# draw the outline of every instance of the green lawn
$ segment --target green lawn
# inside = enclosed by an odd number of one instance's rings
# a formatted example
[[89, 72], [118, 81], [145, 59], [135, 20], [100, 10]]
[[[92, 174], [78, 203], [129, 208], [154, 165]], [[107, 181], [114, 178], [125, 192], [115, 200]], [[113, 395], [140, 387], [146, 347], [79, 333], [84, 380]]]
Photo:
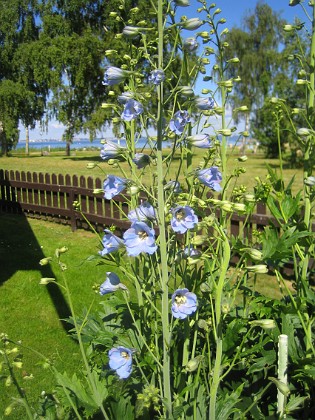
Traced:
[[[69, 227], [33, 219], [27, 219], [21, 215], [5, 215], [0, 212], [0, 298], [1, 304], [0, 333], [7, 333], [9, 338], [15, 341], [21, 340], [24, 346], [32, 348], [54, 362], [57, 369], [71, 373], [76, 369], [80, 363], [77, 344], [68, 334], [60, 319], [69, 316], [68, 303], [64, 292], [57, 287], [39, 285], [40, 277], [54, 277], [61, 283], [61, 273], [58, 267], [40, 266], [38, 261], [44, 257], [53, 255], [56, 248], [66, 246], [70, 249], [62, 258], [69, 268], [65, 271], [71, 290], [75, 309], [79, 314], [84, 307], [88, 307], [94, 299], [94, 308], [102, 298], [93, 289], [93, 284], [99, 284], [105, 279], [106, 266], [95, 266], [95, 263], [83, 262], [86, 258], [97, 253], [98, 249], [98, 240], [94, 234], [81, 230], [73, 233]], [[35, 402], [42, 391], [51, 391], [55, 383], [49, 372], [39, 365], [40, 357], [27, 349], [23, 349], [23, 367], [20, 374], [30, 373], [35, 377], [31, 380], [22, 380], [22, 385], [30, 399], [31, 405]], [[4, 381], [0, 381], [0, 419], [12, 396], [18, 396], [13, 385], [9, 387], [4, 386]], [[19, 419], [24, 418], [21, 411], [17, 410], [9, 417]]]
[[[49, 173], [92, 176], [104, 178], [108, 174], [121, 175], [120, 169], [109, 165], [101, 160], [98, 150], [86, 151], [82, 151], [78, 150], [68, 157], [62, 152], [53, 152], [48, 156], [41, 156], [39, 152], [33, 152], [27, 157], [20, 153], [12, 152], [10, 157], [0, 157], [0, 169], [9, 170], [14, 170]], [[265, 178], [268, 172], [266, 167], [266, 163], [270, 165], [273, 169], [279, 169], [279, 159], [266, 159], [262, 153], [253, 154], [252, 152], [248, 152], [248, 160], [245, 162], [238, 162], [239, 155], [236, 151], [228, 156], [228, 177], [238, 167], [244, 167], [247, 171], [239, 176], [238, 185], [243, 184], [251, 191], [256, 183], [255, 177]], [[283, 174], [285, 183], [288, 183], [293, 176], [295, 176], [294, 192], [301, 190], [303, 179], [303, 174], [301, 169], [291, 169], [288, 165], [284, 165], [284, 169]], [[204, 150], [194, 148], [193, 168], [196, 168], [200, 162], [205, 152]], [[87, 169], [88, 162], [100, 163], [101, 168]], [[170, 173], [169, 177], [171, 180], [175, 173], [177, 159], [176, 158], [174, 168]], [[128, 172], [127, 164], [122, 163], [122, 167]], [[185, 174], [182, 172], [182, 182], [185, 178]]]

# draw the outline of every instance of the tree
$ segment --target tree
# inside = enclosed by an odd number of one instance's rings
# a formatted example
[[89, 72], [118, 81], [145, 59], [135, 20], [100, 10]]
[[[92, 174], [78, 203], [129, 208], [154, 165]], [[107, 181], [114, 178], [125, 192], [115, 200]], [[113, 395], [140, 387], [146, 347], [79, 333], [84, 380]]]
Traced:
[[40, 30], [39, 20], [40, 14], [40, 5], [37, 0], [3, 0], [0, 5], [0, 96], [0, 120], [2, 124], [1, 141], [2, 153], [6, 153], [18, 142], [18, 126], [20, 119], [26, 127], [34, 127], [37, 120], [41, 119], [44, 114], [46, 99], [48, 92], [48, 79], [45, 71], [43, 72], [38, 45]]
[[284, 22], [268, 5], [262, 2], [258, 2], [253, 13], [249, 13], [243, 18], [242, 25], [242, 29], [233, 27], [227, 35], [228, 46], [225, 51], [227, 63], [232, 58], [236, 57], [240, 60], [238, 64], [228, 64], [227, 71], [227, 76], [230, 78], [240, 77], [240, 81], [234, 84], [234, 93], [231, 99], [233, 106], [237, 107], [241, 105], [246, 105], [250, 112], [245, 115], [245, 130], [248, 131], [250, 127], [250, 113], [255, 113], [263, 104], [266, 97], [271, 94], [274, 84], [274, 78], [281, 70], [281, 54], [280, 52], [281, 32]]

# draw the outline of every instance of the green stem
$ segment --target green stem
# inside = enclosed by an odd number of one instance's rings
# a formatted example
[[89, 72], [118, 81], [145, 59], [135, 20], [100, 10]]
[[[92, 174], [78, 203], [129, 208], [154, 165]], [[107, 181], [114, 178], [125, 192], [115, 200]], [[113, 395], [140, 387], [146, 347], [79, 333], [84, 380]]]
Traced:
[[210, 403], [209, 420], [213, 420], [216, 419], [216, 404], [218, 388], [221, 380], [220, 376], [221, 372], [222, 354], [223, 350], [222, 335], [221, 314], [221, 310], [223, 290], [226, 275], [229, 265], [231, 255], [229, 241], [220, 225], [218, 228], [222, 238], [223, 242], [222, 264], [221, 269], [219, 280], [217, 286], [215, 296], [215, 316], [216, 344], [216, 354], [213, 372], [213, 376], [212, 383], [210, 389]]
[[[165, 215], [164, 189], [163, 186], [164, 181], [163, 170], [162, 142], [163, 138], [163, 82], [157, 87], [158, 99], [157, 124], [157, 171], [158, 221], [160, 236], [161, 279], [162, 287], [162, 306], [161, 310], [162, 314], [163, 354], [163, 396], [166, 409], [166, 417], [170, 419], [173, 417], [172, 410], [171, 377], [170, 376], [171, 371], [170, 352], [170, 346], [171, 336], [169, 320], [168, 274], [167, 247]], [[164, 33], [163, 28], [163, 0], [158, 0], [158, 12], [157, 16], [158, 24], [158, 66], [161, 70], [163, 66]]]

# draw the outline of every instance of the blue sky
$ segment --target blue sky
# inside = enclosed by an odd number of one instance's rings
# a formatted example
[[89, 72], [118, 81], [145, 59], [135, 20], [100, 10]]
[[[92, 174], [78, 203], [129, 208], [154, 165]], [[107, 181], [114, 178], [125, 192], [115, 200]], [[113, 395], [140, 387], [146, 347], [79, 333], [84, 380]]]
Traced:
[[[242, 19], [245, 14], [254, 10], [257, 2], [256, 0], [220, 0], [214, 1], [208, 0], [209, 3], [215, 2], [217, 8], [222, 10], [220, 16], [225, 18], [227, 21], [225, 27], [231, 28], [234, 26], [240, 26]], [[301, 6], [289, 7], [289, 0], [263, 0], [274, 10], [281, 13], [281, 17], [285, 19], [289, 23], [293, 23], [296, 16], [301, 20], [306, 22], [306, 25], [309, 26], [309, 22]], [[64, 129], [63, 125], [56, 121], [51, 121], [49, 124], [49, 128], [48, 132], [43, 132], [38, 128], [30, 131], [30, 137], [32, 140], [41, 139], [61, 139]], [[197, 8], [200, 7], [200, 3], [196, 0], [190, 0], [190, 7], [181, 8], [177, 11], [182, 15], [186, 15], [189, 17], [198, 17]], [[21, 125], [20, 130], [20, 139], [25, 140], [25, 130]], [[311, 7], [309, 7], [306, 0], [304, 0], [304, 6], [309, 14], [311, 11]], [[107, 129], [106, 136], [104, 132], [100, 133], [99, 137], [111, 136]], [[187, 36], [192, 36], [193, 32], [189, 32]], [[82, 134], [81, 137], [88, 137]]]

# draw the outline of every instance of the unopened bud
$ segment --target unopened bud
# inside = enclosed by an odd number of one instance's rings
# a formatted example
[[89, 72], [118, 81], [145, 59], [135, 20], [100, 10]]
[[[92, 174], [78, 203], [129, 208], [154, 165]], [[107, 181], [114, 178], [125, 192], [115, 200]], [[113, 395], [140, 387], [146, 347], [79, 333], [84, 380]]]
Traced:
[[218, 133], [223, 135], [224, 136], [231, 136], [232, 134], [232, 130], [230, 129], [220, 129], [216, 131], [218, 132]]
[[52, 259], [51, 257], [47, 257], [42, 259], [39, 261], [39, 264], [42, 266], [48, 265], [49, 263]]
[[13, 410], [11, 405], [10, 405], [6, 407], [4, 411], [4, 415], [7, 416], [8, 416], [12, 413], [12, 409]]
[[226, 61], [229, 63], [239, 63], [240, 61], [238, 57], [235, 57]]
[[47, 284], [55, 282], [55, 278], [41, 278], [39, 284], [42, 285], [47, 285]]
[[308, 84], [308, 81], [304, 79], [297, 79], [296, 82], [297, 85], [304, 85]]
[[243, 162], [247, 161], [248, 159], [249, 158], [245, 155], [238, 157], [238, 161]]
[[295, 27], [294, 26], [290, 24], [286, 24], [285, 26], [284, 24], [283, 30], [286, 32], [290, 32], [294, 31]]
[[244, 249], [250, 257], [252, 259], [255, 261], [261, 261], [263, 256], [262, 252], [256, 249], [252, 248], [248, 248]]
[[190, 18], [185, 21], [180, 23], [180, 25], [183, 29], [190, 30], [195, 30], [197, 29], [204, 24], [204, 21], [203, 21], [198, 18]]
[[252, 272], [254, 273], [261, 274], [268, 273], [268, 269], [267, 265], [262, 264], [258, 264], [260, 265], [256, 265], [244, 267], [246, 268], [248, 272]]
[[206, 235], [198, 235], [194, 236], [191, 240], [191, 244], [194, 245], [198, 246], [202, 245], [207, 242], [208, 238], [208, 236]]
[[198, 328], [199, 328], [203, 330], [207, 331], [209, 330], [209, 326], [207, 322], [205, 320], [201, 319], [199, 319], [198, 322]]
[[185, 368], [187, 372], [191, 372], [196, 371], [200, 363], [203, 358], [203, 356], [201, 355], [192, 359], [187, 363]]
[[239, 212], [243, 213], [246, 212], [247, 209], [245, 204], [241, 203], [233, 203], [233, 211]]
[[102, 189], [94, 189], [93, 192], [93, 194], [99, 194], [104, 193], [104, 190]]
[[254, 326], [258, 326], [264, 329], [272, 329], [276, 327], [276, 324], [274, 320], [272, 319], [263, 319], [259, 320], [255, 320], [250, 322], [250, 325]]
[[287, 384], [275, 378], [271, 377], [267, 378], [272, 381], [277, 387], [277, 388], [284, 396], [288, 396], [290, 392], [290, 390]]
[[311, 187], [315, 186], [315, 178], [314, 176], [310, 176], [308, 177], [304, 180], [304, 184], [310, 187]]
[[136, 195], [139, 191], [139, 188], [136, 186], [135, 185], [131, 186], [128, 190], [128, 194], [130, 194], [132, 196]]
[[13, 366], [19, 369], [21, 369], [23, 367], [23, 363], [19, 361], [13, 361], [12, 364]]
[[312, 133], [311, 132], [308, 128], [299, 128], [296, 132], [297, 135], [303, 137], [308, 136]]
[[252, 194], [245, 194], [244, 196], [244, 200], [247, 202], [255, 202], [256, 200], [254, 195]]

